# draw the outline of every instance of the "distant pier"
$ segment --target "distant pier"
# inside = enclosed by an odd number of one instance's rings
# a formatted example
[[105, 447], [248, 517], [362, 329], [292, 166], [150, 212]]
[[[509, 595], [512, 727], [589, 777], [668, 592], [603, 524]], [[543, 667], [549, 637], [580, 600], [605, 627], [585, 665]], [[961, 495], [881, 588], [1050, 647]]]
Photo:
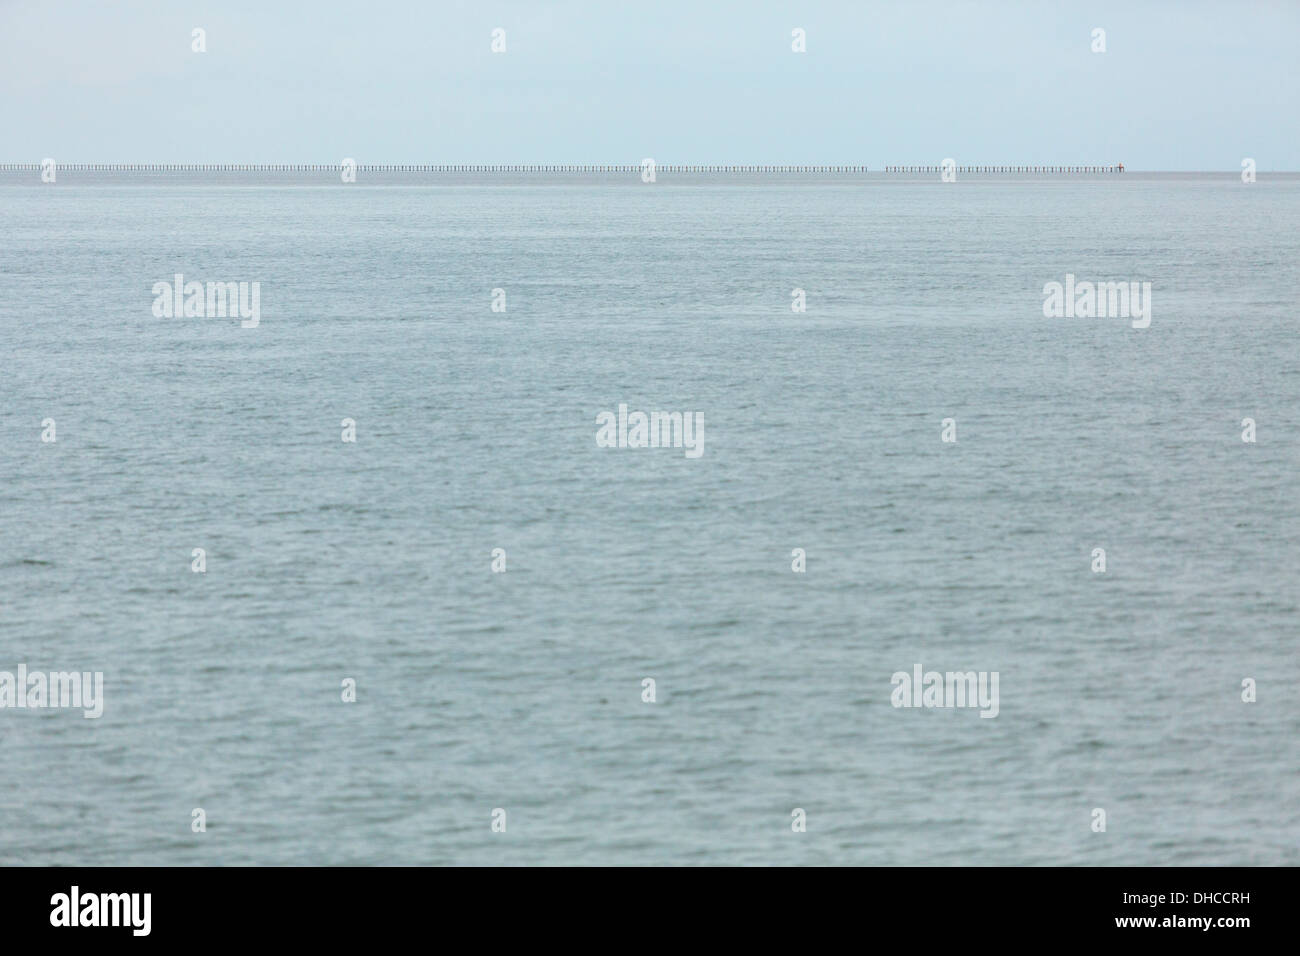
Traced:
[[[644, 167], [638, 164], [582, 165], [414, 164], [356, 164], [355, 171], [368, 173], [413, 172], [454, 173], [640, 173]], [[131, 172], [162, 173], [179, 172], [338, 173], [343, 164], [141, 164], [129, 163], [95, 164], [57, 162], [56, 171]], [[871, 172], [867, 165], [703, 165], [655, 164], [656, 173], [811, 173], [850, 174]], [[955, 166], [957, 173], [1008, 173], [1075, 174], [1124, 172], [1123, 164], [1107, 166]], [[891, 173], [938, 174], [943, 172], [943, 166], [901, 166], [884, 166], [882, 172]], [[0, 171], [41, 171], [40, 163], [0, 163]]]

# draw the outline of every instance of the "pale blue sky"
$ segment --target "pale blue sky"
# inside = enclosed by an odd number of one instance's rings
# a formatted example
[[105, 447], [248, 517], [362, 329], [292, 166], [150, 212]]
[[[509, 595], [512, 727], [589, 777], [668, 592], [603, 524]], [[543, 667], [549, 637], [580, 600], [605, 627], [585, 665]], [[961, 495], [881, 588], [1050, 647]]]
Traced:
[[[1268, 2], [924, 2], [616, 2], [612, 0], [480, 2], [244, 2], [0, 0], [0, 161], [306, 162], [566, 162], [833, 163], [856, 164], [928, 163], [1124, 163], [1136, 169], [1239, 171], [1242, 157], [1254, 157], [1261, 170], [1300, 169], [1300, 0]], [[207, 53], [191, 53], [191, 28], [207, 29]], [[791, 29], [807, 30], [807, 54], [791, 53]], [[1093, 27], [1106, 29], [1107, 53], [1090, 52]], [[491, 30], [506, 29], [507, 53], [490, 52]]]

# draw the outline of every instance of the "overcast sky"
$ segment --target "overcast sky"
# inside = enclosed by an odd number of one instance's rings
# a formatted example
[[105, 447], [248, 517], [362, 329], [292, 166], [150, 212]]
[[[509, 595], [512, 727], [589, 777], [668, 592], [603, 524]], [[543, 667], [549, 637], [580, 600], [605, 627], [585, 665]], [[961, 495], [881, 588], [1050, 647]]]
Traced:
[[[637, 162], [894, 164], [985, 163], [1110, 164], [1146, 169], [1237, 171], [1248, 156], [1263, 170], [1300, 170], [1300, 2], [1086, 2], [904, 2], [711, 2], [707, 0], [543, 0], [242, 2], [0, 0], [0, 161], [121, 162], [367, 162], [564, 163]], [[807, 53], [791, 52], [791, 30], [806, 30]], [[191, 52], [193, 28], [205, 28], [207, 53]], [[492, 29], [505, 29], [506, 53], [491, 53]], [[1106, 53], [1092, 53], [1092, 30], [1105, 29]]]

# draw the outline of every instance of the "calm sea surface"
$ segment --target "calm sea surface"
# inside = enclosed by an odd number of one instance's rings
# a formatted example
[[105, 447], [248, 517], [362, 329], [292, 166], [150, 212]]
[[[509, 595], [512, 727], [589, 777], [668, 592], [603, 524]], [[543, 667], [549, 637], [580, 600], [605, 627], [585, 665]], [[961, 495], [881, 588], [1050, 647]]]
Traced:
[[[103, 671], [104, 716], [92, 721], [73, 709], [0, 709], [0, 864], [1300, 864], [1300, 505], [1299, 177], [1134, 174], [1067, 177], [742, 176], [422, 175], [171, 175], [62, 173], [51, 187], [27, 171], [0, 177], [0, 669]], [[1152, 282], [1152, 320], [1043, 318], [1043, 285], [1066, 277]], [[619, 407], [703, 413], [705, 452], [597, 447], [596, 415]], [[891, 674], [925, 669], [1000, 673], [1000, 710], [892, 708]], [[152, 285], [185, 279], [260, 282], [261, 321], [154, 317]], [[792, 809], [807, 811], [807, 833], [791, 832]], [[940, 441], [943, 419], [956, 419], [958, 442]], [[806, 549], [807, 573], [791, 572], [793, 548]], [[191, 573], [192, 549], [206, 549], [206, 573]], [[507, 832], [491, 832], [493, 808], [507, 810]], [[1241, 701], [1243, 678], [1257, 681], [1257, 703]], [[792, 289], [806, 290], [807, 312], [791, 312]], [[492, 573], [492, 549], [506, 550], [507, 572]], [[1093, 808], [1107, 811], [1107, 832], [1091, 831]], [[1245, 417], [1257, 421], [1258, 442], [1241, 441]]]

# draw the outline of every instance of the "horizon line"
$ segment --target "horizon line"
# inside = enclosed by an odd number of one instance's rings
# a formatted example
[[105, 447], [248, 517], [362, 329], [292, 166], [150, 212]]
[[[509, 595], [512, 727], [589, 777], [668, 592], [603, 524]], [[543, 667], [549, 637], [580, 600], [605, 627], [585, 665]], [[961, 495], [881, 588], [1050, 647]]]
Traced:
[[[0, 163], [0, 172], [42, 172], [50, 162], [56, 172], [238, 172], [337, 173], [345, 169], [368, 173], [428, 172], [433, 173], [641, 173], [646, 164], [505, 164], [351, 163], [350, 167], [341, 163], [145, 163], [123, 162], [91, 163], [64, 163], [48, 158], [41, 162]], [[768, 174], [809, 173], [850, 174], [942, 174], [943, 165], [911, 164], [872, 166], [864, 164], [702, 164], [660, 163], [650, 160], [656, 173], [749, 173]], [[1238, 175], [1237, 169], [1146, 169], [1129, 167], [1123, 164], [959, 164], [952, 168], [957, 174], [1098, 175], [1120, 173]], [[1300, 170], [1259, 170], [1263, 173], [1297, 174]]]

